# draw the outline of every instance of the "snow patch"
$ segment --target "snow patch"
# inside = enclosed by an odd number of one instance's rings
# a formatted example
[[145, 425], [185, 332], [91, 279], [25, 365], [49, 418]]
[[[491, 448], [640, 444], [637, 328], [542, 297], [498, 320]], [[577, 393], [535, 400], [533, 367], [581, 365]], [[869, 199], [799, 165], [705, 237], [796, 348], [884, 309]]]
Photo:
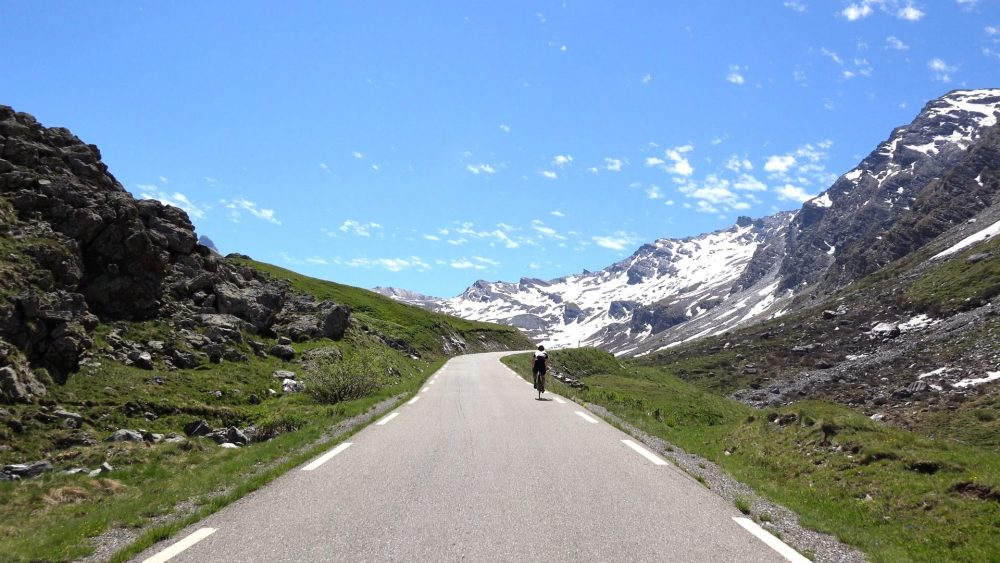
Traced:
[[948, 256], [989, 238], [1000, 233], [1000, 220], [990, 226], [974, 234], [967, 237], [948, 249], [932, 257], [932, 259], [939, 259]]
[[941, 321], [930, 318], [927, 314], [920, 314], [897, 326], [901, 332], [908, 332], [922, 329], [940, 322]]
[[824, 193], [809, 201], [813, 206], [821, 208], [830, 208], [832, 205], [832, 201], [828, 193], [824, 192]]
[[961, 388], [966, 388], [980, 385], [991, 382], [996, 380], [1000, 380], [1000, 371], [995, 372], [987, 372], [986, 376], [981, 378], [972, 378], [964, 379], [954, 384], [954, 387]]

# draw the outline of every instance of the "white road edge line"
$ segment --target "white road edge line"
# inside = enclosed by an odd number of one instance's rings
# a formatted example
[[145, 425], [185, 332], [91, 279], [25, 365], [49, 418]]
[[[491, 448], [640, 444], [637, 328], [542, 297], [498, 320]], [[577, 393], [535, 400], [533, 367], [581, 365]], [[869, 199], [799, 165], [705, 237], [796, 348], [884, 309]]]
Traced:
[[421, 390], [421, 393], [426, 393], [429, 389], [429, 387], [426, 387]]
[[399, 413], [398, 412], [394, 412], [381, 419], [381, 420], [376, 423], [376, 425], [384, 425], [386, 424], [399, 415]]
[[340, 444], [332, 450], [323, 455], [301, 469], [304, 471], [313, 471], [333, 457], [345, 450], [353, 444], [350, 442], [345, 442]]
[[559, 404], [566, 404], [566, 401], [560, 398], [556, 397], [554, 397], [554, 400]]
[[201, 528], [155, 555], [145, 559], [143, 563], [164, 563], [217, 531], [215, 528]]
[[623, 439], [622, 442], [629, 447], [656, 465], [667, 465], [667, 462], [631, 440]]
[[733, 517], [733, 520], [777, 552], [787, 560], [794, 563], [810, 563], [809, 559], [803, 556], [789, 546], [748, 518], [740, 517]]
[[420, 397], [418, 396], [416, 396], [406, 403], [411, 405], [417, 402], [417, 401]]
[[589, 423], [596, 423], [599, 422], [595, 419], [586, 414], [581, 411], [576, 411], [576, 413]]

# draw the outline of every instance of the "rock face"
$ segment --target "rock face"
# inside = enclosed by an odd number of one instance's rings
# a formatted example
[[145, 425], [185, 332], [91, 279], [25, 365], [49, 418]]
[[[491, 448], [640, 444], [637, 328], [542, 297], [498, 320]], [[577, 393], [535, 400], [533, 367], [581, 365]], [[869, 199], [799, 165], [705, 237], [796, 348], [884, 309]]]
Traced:
[[[269, 281], [252, 269], [232, 263], [200, 242], [185, 211], [150, 200], [135, 200], [108, 171], [96, 146], [86, 144], [64, 128], [46, 128], [29, 115], [0, 105], [0, 243], [6, 257], [0, 265], [0, 295], [13, 297], [0, 299], [0, 401], [33, 401], [46, 392], [31, 368], [45, 368], [56, 382], [65, 382], [92, 344], [90, 334], [99, 322], [143, 320], [168, 317], [181, 326], [199, 327], [205, 315], [225, 315], [241, 324], [215, 327], [205, 342], [193, 336], [195, 348], [204, 347], [208, 359], [238, 361], [239, 354], [225, 346], [245, 330], [271, 336], [279, 330], [285, 304], [294, 297], [296, 314], [312, 316], [315, 329], [305, 337], [342, 338], [351, 314], [346, 307], [294, 295], [286, 285]], [[161, 350], [156, 354], [135, 343], [111, 342], [127, 361], [149, 370], [155, 366], [154, 356], [163, 355], [180, 367], [192, 367], [202, 360], [182, 350]]]

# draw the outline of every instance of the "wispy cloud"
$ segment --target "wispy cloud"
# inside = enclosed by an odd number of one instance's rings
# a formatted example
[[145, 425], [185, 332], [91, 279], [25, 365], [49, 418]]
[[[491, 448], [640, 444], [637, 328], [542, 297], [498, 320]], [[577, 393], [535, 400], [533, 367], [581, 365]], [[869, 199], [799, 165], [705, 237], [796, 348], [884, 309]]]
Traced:
[[768, 172], [787, 172], [795, 163], [795, 158], [791, 155], [776, 155], [774, 156], [770, 156], [765, 163], [764, 170]]
[[426, 271], [433, 268], [428, 263], [416, 256], [412, 256], [407, 258], [384, 258], [370, 259], [366, 257], [356, 258], [348, 260], [335, 260], [336, 264], [354, 268], [382, 268], [394, 272], [398, 272], [406, 270], [413, 270]]
[[556, 155], [553, 159], [551, 163], [552, 165], [560, 168], [564, 168], [572, 164], [574, 158], [570, 155]]
[[793, 10], [801, 13], [806, 11], [806, 6], [802, 0], [787, 0], [784, 2], [784, 6]]
[[507, 133], [511, 132], [511, 128], [507, 125], [502, 123], [499, 127], [502, 132]]
[[212, 184], [218, 184], [219, 180], [215, 178], [206, 176], [204, 179], [207, 183]]
[[281, 221], [276, 218], [275, 211], [271, 209], [259, 208], [255, 202], [242, 198], [238, 198], [233, 200], [220, 200], [224, 207], [230, 210], [230, 219], [237, 222], [241, 219], [243, 211], [257, 218], [276, 225], [282, 225]]
[[779, 199], [793, 201], [801, 203], [816, 197], [815, 194], [808, 194], [803, 188], [790, 184], [786, 184], [775, 189], [775, 191], [778, 195]]
[[927, 62], [928, 68], [932, 71], [934, 79], [945, 84], [951, 82], [952, 74], [957, 71], [957, 67], [949, 64], [939, 58], [933, 58]]
[[871, 7], [866, 1], [860, 4], [851, 4], [842, 10], [840, 14], [849, 21], [856, 21], [864, 18], [870, 15], [873, 11]]
[[636, 234], [623, 231], [617, 231], [608, 235], [598, 236], [591, 238], [597, 246], [608, 249], [617, 251], [621, 251], [636, 245], [640, 239]]
[[734, 84], [741, 85], [745, 83], [745, 79], [743, 73], [746, 69], [738, 65], [730, 65], [729, 72], [726, 77], [727, 81]]
[[647, 73], [648, 74], [645, 74], [641, 80], [642, 85], [643, 84], [647, 84], [651, 82], [653, 78], [651, 74]]
[[567, 215], [564, 213], [558, 210], [554, 210], [550, 212], [550, 215], [555, 216], [553, 217], [563, 218]]
[[909, 49], [908, 45], [898, 38], [894, 36], [890, 36], [886, 38], [886, 48], [889, 49], [899, 51], [905, 51]]
[[466, 167], [467, 170], [473, 174], [477, 175], [482, 174], [486, 174], [491, 175], [496, 173], [496, 169], [492, 165], [483, 163], [485, 164], [471, 164]]
[[926, 14], [921, 10], [910, 0], [862, 0], [858, 2], [852, 2], [842, 9], [840, 14], [849, 21], [857, 21], [866, 18], [874, 13], [876, 9], [902, 20], [914, 22], [923, 18]]
[[564, 240], [567, 238], [560, 234], [553, 228], [547, 226], [540, 220], [537, 219], [532, 221], [531, 228], [540, 234], [545, 237], [552, 238], [559, 240]]
[[139, 184], [136, 186], [140, 191], [140, 197], [144, 199], [151, 199], [159, 201], [164, 204], [179, 208], [186, 212], [191, 218], [200, 220], [205, 218], [206, 211], [210, 209], [209, 207], [196, 205], [184, 193], [176, 192], [168, 193], [162, 190], [158, 186], [151, 184]]
[[319, 167], [325, 172], [330, 174], [330, 170], [328, 166], [324, 163], [319, 163]]
[[557, 173], [553, 171], [545, 170], [540, 172], [540, 176], [541, 175], [546, 178], [551, 179], [557, 179], [558, 177]]
[[370, 237], [373, 231], [383, 228], [380, 224], [372, 222], [364, 223], [350, 219], [343, 222], [339, 228], [340, 232], [350, 233], [359, 236], [366, 237]]
[[464, 269], [485, 270], [493, 267], [497, 267], [501, 265], [501, 263], [495, 260], [479, 256], [474, 256], [470, 259], [466, 258], [461, 258], [450, 261], [448, 264], [451, 268], [458, 269]]
[[615, 158], [605, 158], [604, 161], [605, 162], [604, 169], [608, 171], [619, 172], [622, 170], [625, 163], [623, 160]]
[[364, 158], [364, 154], [362, 152], [358, 151], [353, 151], [352, 153], [352, 157], [356, 159], [362, 159]]

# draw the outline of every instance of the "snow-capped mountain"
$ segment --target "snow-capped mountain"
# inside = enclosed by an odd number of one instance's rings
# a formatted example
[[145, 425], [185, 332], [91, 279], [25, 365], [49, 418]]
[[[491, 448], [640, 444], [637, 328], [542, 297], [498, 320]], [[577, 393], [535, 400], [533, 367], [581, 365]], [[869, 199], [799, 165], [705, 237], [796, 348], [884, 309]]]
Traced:
[[643, 354], [775, 316], [808, 304], [936, 240], [958, 240], [1000, 219], [1000, 134], [1000, 89], [954, 91], [926, 105], [913, 123], [897, 129], [864, 160], [796, 212], [781, 213], [755, 221], [741, 217], [733, 228], [682, 240], [661, 239], [640, 248], [632, 256], [605, 269], [546, 281], [526, 278], [517, 283], [478, 281], [460, 296], [424, 305], [464, 318], [497, 322], [519, 327], [535, 339], [554, 346], [597, 346], [622, 354]]
[[[649, 336], [703, 314], [730, 299], [731, 291], [759, 246], [769, 239], [780, 236], [792, 216], [784, 213], [756, 221], [743, 217], [732, 228], [696, 237], [678, 240], [661, 239], [641, 247], [632, 256], [601, 271], [570, 276], [547, 281], [525, 278], [516, 283], [478, 281], [461, 295], [439, 302], [439, 310], [464, 318], [496, 322], [517, 326], [536, 339], [554, 346], [597, 346], [621, 352], [627, 350]], [[760, 307], [771, 295], [744, 302], [745, 307]]]

